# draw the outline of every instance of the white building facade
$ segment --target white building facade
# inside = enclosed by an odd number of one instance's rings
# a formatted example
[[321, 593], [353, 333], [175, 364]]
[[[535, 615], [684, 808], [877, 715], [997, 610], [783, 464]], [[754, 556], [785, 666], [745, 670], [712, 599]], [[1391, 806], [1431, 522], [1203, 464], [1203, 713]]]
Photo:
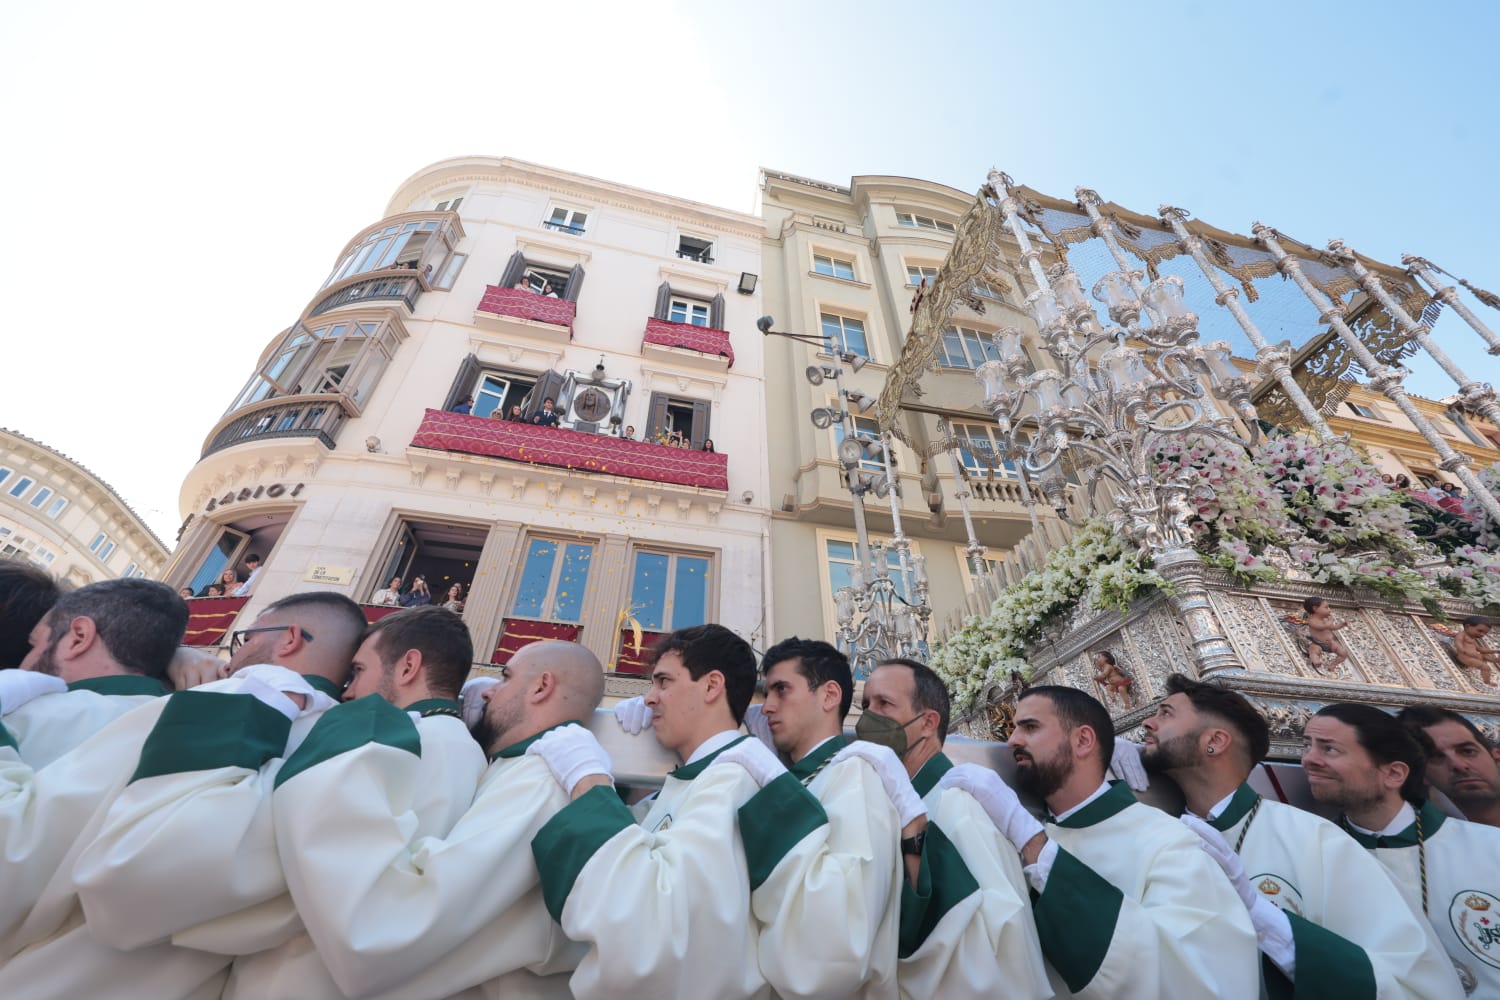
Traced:
[[16, 432], [0, 428], [0, 556], [28, 559], [69, 585], [80, 586], [106, 579], [129, 577], [157, 577], [168, 563], [168, 549], [131, 507], [103, 480], [64, 454]]
[[[202, 458], [183, 483], [179, 500], [187, 520], [166, 581], [198, 591], [232, 567], [244, 580], [250, 553], [265, 560], [249, 597], [219, 612], [241, 626], [276, 597], [308, 589], [335, 589], [366, 605], [398, 575], [406, 592], [421, 574], [437, 604], [459, 583], [478, 658], [501, 663], [527, 640], [547, 636], [577, 638], [610, 666], [635, 670], [634, 625], [650, 635], [704, 622], [721, 622], [761, 647], [768, 632], [769, 519], [759, 289], [762, 223], [751, 216], [506, 158], [466, 157], [429, 165], [399, 186], [380, 221], [353, 236], [295, 324], [270, 340], [257, 370], [206, 436]], [[556, 426], [533, 422], [549, 399]]]

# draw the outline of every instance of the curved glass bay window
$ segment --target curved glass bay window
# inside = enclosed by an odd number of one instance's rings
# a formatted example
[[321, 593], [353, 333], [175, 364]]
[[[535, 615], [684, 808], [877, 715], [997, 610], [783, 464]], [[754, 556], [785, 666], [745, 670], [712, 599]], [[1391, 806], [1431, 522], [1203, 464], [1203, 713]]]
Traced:
[[338, 393], [346, 397], [358, 409], [364, 405], [406, 333], [392, 318], [340, 317], [336, 320], [314, 326], [299, 324], [287, 331], [233, 404], [230, 412], [260, 401], [283, 396]]
[[353, 276], [384, 269], [406, 269], [415, 271], [430, 282], [438, 280], [446, 271], [455, 246], [462, 233], [455, 216], [450, 213], [419, 213], [386, 220], [371, 228], [351, 243], [330, 274], [323, 287]]

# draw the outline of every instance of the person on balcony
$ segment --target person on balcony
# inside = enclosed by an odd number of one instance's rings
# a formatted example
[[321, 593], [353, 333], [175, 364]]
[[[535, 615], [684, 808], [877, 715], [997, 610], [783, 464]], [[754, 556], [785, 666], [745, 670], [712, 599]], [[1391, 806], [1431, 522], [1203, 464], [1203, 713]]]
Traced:
[[196, 596], [190, 587], [183, 586], [179, 591], [179, 596], [186, 600], [194, 598]]
[[464, 607], [464, 586], [458, 582], [454, 582], [449, 589], [442, 607], [457, 614], [462, 614]]
[[541, 294], [543, 297], [555, 299], [559, 298], [559, 296], [550, 282], [544, 282], [543, 288]]
[[251, 595], [263, 566], [260, 555], [252, 553], [246, 556], [245, 563], [248, 573], [247, 579], [240, 585], [230, 592], [230, 596], [239, 597], [246, 597]]
[[636, 436], [636, 431], [633, 425], [626, 425], [624, 431], [621, 436], [623, 440], [635, 440]]
[[406, 608], [426, 606], [432, 604], [432, 596], [424, 576], [420, 574], [414, 577], [411, 587], [408, 592], [399, 599], [400, 606]]
[[527, 423], [527, 421], [519, 404], [513, 404], [508, 413], [502, 414], [501, 409], [497, 407], [492, 416], [496, 419], [503, 419], [509, 422]]
[[400, 590], [403, 580], [399, 574], [391, 578], [386, 588], [377, 591], [372, 595], [371, 603], [380, 606], [399, 606], [401, 598]]
[[1184, 792], [1188, 811], [1182, 821], [1204, 840], [1208, 853], [1224, 868], [1256, 928], [1261, 951], [1263, 983], [1269, 996], [1453, 998], [1459, 986], [1444, 952], [1419, 915], [1412, 913], [1385, 871], [1342, 830], [1312, 812], [1259, 796], [1248, 784], [1251, 772], [1270, 750], [1269, 727], [1259, 712], [1240, 693], [1173, 674], [1166, 679], [1167, 696], [1144, 725], [1146, 732], [1141, 759], [1147, 770], [1170, 776]]
[[701, 447], [701, 451], [710, 453], [714, 453], [716, 450], [712, 439], [705, 439]]
[[215, 582], [208, 585], [204, 590], [201, 596], [213, 598], [225, 596], [224, 587], [221, 583]]
[[450, 412], [468, 415], [472, 413], [473, 401], [473, 396], [466, 396], [451, 408]]
[[546, 397], [543, 402], [542, 407], [532, 418], [531, 422], [535, 425], [549, 427], [557, 427], [559, 420], [559, 415], [554, 408], [555, 403], [553, 397]]

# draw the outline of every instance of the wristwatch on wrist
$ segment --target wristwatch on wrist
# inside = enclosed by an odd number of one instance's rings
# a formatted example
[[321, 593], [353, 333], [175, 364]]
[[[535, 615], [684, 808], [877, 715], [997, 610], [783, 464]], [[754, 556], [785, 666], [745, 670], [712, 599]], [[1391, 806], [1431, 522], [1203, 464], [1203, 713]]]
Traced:
[[905, 838], [900, 841], [901, 850], [904, 855], [920, 856], [924, 847], [927, 830], [923, 829], [914, 836]]

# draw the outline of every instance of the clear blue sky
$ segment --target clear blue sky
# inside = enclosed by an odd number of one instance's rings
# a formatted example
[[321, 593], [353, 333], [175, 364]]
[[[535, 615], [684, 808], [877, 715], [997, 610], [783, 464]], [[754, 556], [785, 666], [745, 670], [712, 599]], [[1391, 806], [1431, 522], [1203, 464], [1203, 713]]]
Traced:
[[[0, 167], [14, 234], [1, 422], [75, 456], [111, 481], [170, 540], [178, 522], [177, 489], [204, 439], [268, 340], [299, 314], [347, 238], [379, 216], [392, 189], [423, 164], [462, 153], [510, 155], [747, 211], [761, 164], [836, 182], [866, 172], [914, 175], [973, 191], [993, 164], [1040, 191], [1064, 195], [1080, 184], [1143, 212], [1170, 201], [1221, 227], [1241, 231], [1257, 218], [1314, 245], [1336, 236], [1383, 261], [1413, 251], [1500, 292], [1500, 264], [1489, 201], [1498, 165], [1496, 3], [871, 3], [771, 0], [754, 4], [268, 3], [253, 5], [70, 3], [11, 8], [0, 44], [7, 154]], [[1437, 332], [1482, 379], [1500, 382], [1500, 369], [1461, 325], [1445, 318]], [[1421, 367], [1411, 385], [1432, 397], [1452, 391], [1440, 375]]]

